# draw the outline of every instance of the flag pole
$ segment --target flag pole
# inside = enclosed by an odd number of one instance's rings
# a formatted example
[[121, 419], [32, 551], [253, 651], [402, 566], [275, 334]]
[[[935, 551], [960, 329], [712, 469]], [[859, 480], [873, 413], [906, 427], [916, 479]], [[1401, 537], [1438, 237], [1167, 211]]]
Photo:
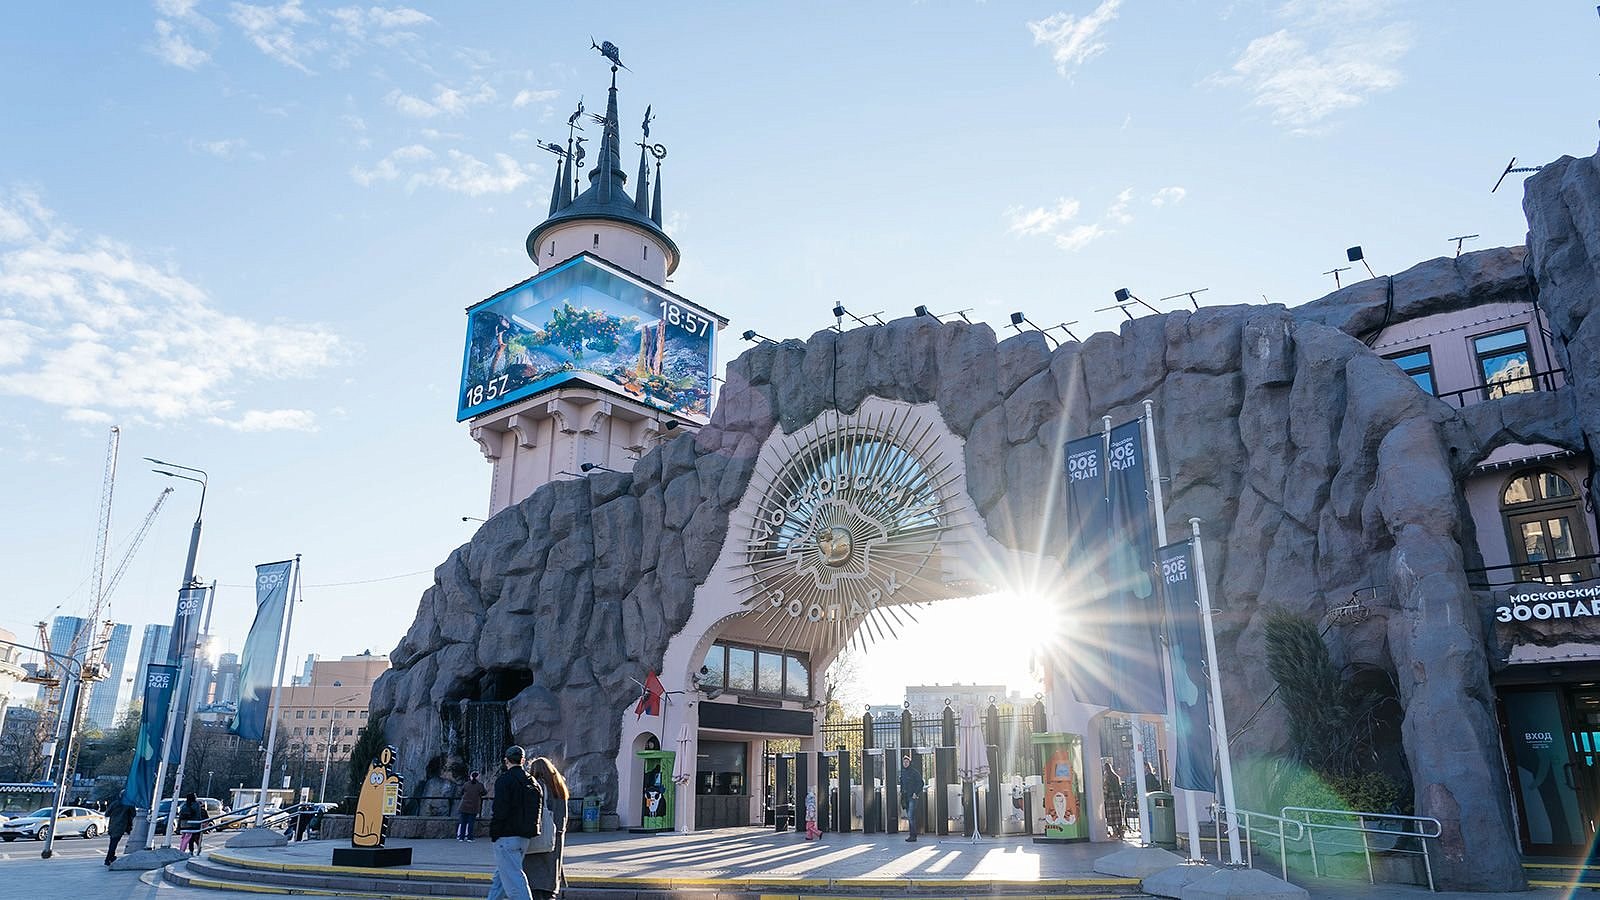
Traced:
[[294, 571], [292, 587], [284, 618], [284, 624], [280, 640], [279, 660], [271, 685], [272, 701], [268, 739], [263, 766], [261, 785], [258, 795], [253, 827], [262, 827], [278, 723], [281, 694], [279, 683], [286, 667], [293, 612], [300, 595], [301, 555], [297, 553], [294, 559]]
[[[1157, 512], [1156, 519], [1157, 547], [1165, 547], [1169, 543], [1164, 500], [1154, 422], [1154, 402], [1148, 398], [1143, 401], [1147, 458], [1149, 462], [1151, 496]], [[1200, 862], [1204, 860], [1199, 827], [1196, 792], [1183, 788], [1185, 803], [1185, 825], [1190, 841], [1189, 860]], [[1168, 716], [1164, 718], [1169, 746], [1175, 746], [1175, 733], [1172, 718], [1176, 713], [1176, 701], [1169, 656], [1164, 655], [1162, 666], [1165, 692], [1168, 708]], [[1175, 772], [1176, 760], [1175, 754], [1172, 760]], [[1174, 793], [1179, 791], [1173, 780]]]
[[[174, 802], [170, 805], [164, 846], [170, 846], [176, 826], [178, 809], [176, 798], [181, 792], [186, 771], [187, 757], [193, 730], [191, 726], [198, 703], [200, 692], [204, 690], [204, 685], [191, 685], [188, 694], [188, 703], [184, 709], [182, 738], [174, 780]], [[198, 672], [198, 660], [201, 646], [209, 640], [209, 625], [215, 597], [216, 584], [215, 579], [208, 590], [202, 627], [196, 634], [194, 646], [190, 651], [192, 672], [191, 677]]]
[[1220, 682], [1221, 678], [1219, 659], [1217, 654], [1207, 578], [1200, 532], [1201, 519], [1193, 516], [1190, 520], [1196, 569], [1196, 580], [1208, 661], [1211, 669], [1209, 681], [1223, 794], [1223, 801], [1227, 820], [1230, 864], [1234, 866], [1242, 865], [1237, 815], [1227, 728]]
[[[1127, 718], [1130, 733], [1133, 738], [1133, 780], [1141, 845], [1149, 844], [1149, 810], [1143, 787], [1144, 751], [1139, 717], [1134, 714], [1123, 713]], [[1110, 460], [1110, 437], [1112, 429], [1112, 417], [1104, 414], [1102, 421], [1104, 455], [1106, 459]], [[1116, 810], [1119, 818], [1123, 815], [1123, 810]]]

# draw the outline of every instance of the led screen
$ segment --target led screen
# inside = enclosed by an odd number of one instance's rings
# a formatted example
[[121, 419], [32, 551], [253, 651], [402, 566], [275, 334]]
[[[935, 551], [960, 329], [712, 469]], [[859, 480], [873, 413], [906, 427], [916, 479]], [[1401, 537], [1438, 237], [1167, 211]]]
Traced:
[[719, 324], [713, 317], [675, 297], [608, 270], [582, 256], [467, 309], [468, 324], [457, 420], [461, 421], [571, 380], [603, 386], [668, 413], [704, 420], [709, 414], [714, 336]]

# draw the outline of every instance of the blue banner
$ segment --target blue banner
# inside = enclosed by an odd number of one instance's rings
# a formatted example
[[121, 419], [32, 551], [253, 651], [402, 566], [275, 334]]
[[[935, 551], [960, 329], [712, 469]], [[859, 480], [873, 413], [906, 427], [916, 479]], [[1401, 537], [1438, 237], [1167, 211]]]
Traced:
[[1063, 664], [1068, 673], [1073, 693], [1079, 702], [1116, 708], [1117, 694], [1111, 663], [1112, 624], [1103, 614], [1105, 605], [1102, 601], [1107, 585], [1104, 563], [1107, 555], [1108, 531], [1103, 435], [1094, 435], [1070, 441], [1065, 448], [1067, 522], [1065, 558], [1074, 576], [1072, 593], [1089, 601], [1074, 612], [1081, 642], [1064, 655]]
[[1113, 708], [1128, 713], [1166, 714], [1159, 634], [1161, 613], [1153, 576], [1155, 554], [1154, 521], [1148, 489], [1148, 470], [1142, 420], [1138, 419], [1119, 425], [1110, 431], [1107, 455], [1107, 484], [1109, 539], [1106, 565], [1109, 588], [1104, 605], [1112, 625], [1108, 630], [1118, 702]]
[[[186, 715], [191, 707], [191, 694], [198, 671], [199, 660], [196, 648], [209, 589], [202, 587], [192, 587], [180, 590], [168, 646], [168, 663], [178, 669], [181, 682], [178, 686], [180, 693], [176, 707], [179, 718], [175, 725], [171, 744], [166, 748], [167, 762], [171, 765], [177, 765], [185, 742], [184, 735], [190, 724]], [[188, 677], [181, 677], [183, 660], [186, 653], [190, 655], [190, 672]]]
[[274, 686], [282, 628], [289, 599], [290, 578], [293, 566], [292, 560], [256, 566], [257, 612], [241, 654], [237, 713], [229, 731], [243, 739], [259, 741], [264, 739]]
[[145, 684], [141, 686], [143, 707], [139, 733], [123, 797], [123, 803], [136, 808], [149, 808], [156, 786], [154, 782], [159, 763], [160, 748], [163, 740], [173, 693], [178, 674], [178, 667], [152, 662], [147, 667]]
[[1184, 541], [1159, 548], [1157, 562], [1166, 610], [1168, 650], [1174, 695], [1173, 723], [1177, 754], [1173, 784], [1177, 788], [1196, 791], [1215, 792], [1209, 677], [1205, 666], [1204, 644], [1191, 541]]

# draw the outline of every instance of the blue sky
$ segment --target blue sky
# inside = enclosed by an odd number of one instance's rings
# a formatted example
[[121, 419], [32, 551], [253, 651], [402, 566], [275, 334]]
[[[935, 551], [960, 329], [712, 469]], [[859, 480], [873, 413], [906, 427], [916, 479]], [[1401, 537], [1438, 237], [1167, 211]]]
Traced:
[[[664, 167], [666, 223], [685, 254], [671, 288], [732, 319], [721, 353], [738, 353], [740, 331], [802, 337], [830, 324], [835, 300], [859, 312], [970, 309], [999, 329], [1014, 308], [1042, 323], [1081, 319], [1081, 333], [1116, 327], [1117, 313], [1097, 312], [1121, 285], [1148, 299], [1205, 287], [1204, 302], [1302, 302], [1326, 292], [1348, 245], [1361, 244], [1380, 275], [1453, 250], [1449, 236], [1481, 233], [1468, 249], [1522, 242], [1519, 183], [1488, 193], [1510, 156], [1531, 164], [1595, 148], [1595, 6], [1587, 3], [1433, 3], [1368, 0], [1189, 3], [1170, 2], [695, 4], [412, 3], [404, 6], [160, 0], [152, 4], [7, 4], [0, 8], [0, 476], [6, 536], [0, 556], [12, 588], [0, 600], [0, 626], [25, 635], [35, 619], [85, 607], [106, 428], [124, 429], [112, 542], [124, 542], [165, 483], [138, 460], [149, 454], [211, 471], [200, 574], [223, 582], [214, 631], [237, 650], [249, 623], [251, 565], [304, 553], [308, 591], [295, 625], [294, 655], [389, 650], [407, 626], [428, 576], [486, 507], [489, 468], [453, 417], [466, 306], [533, 273], [521, 243], [548, 203], [551, 158], [533, 140], [558, 138], [579, 95], [598, 109], [608, 74], [589, 37], [621, 46], [623, 140], [632, 143], [646, 102], [669, 154]], [[138, 625], [168, 619], [196, 497], [180, 486], [113, 599], [112, 617]]]

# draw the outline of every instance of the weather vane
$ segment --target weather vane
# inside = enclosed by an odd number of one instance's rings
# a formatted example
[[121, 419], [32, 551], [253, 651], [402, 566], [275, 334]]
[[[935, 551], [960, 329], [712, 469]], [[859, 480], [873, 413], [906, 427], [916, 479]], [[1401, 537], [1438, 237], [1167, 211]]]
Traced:
[[596, 50], [610, 62], [614, 68], [629, 69], [620, 61], [620, 49], [610, 41], [596, 43], [591, 36], [591, 48]]
[[584, 161], [586, 154], [583, 144], [588, 138], [582, 137], [577, 137], [574, 164], [576, 168], [583, 168], [585, 164]]
[[584, 113], [585, 109], [582, 96], [580, 96], [576, 109], [569, 118], [569, 127], [582, 130], [578, 122]]
[[663, 144], [659, 143], [652, 144], [646, 141], [642, 141], [635, 144], [650, 153], [658, 163], [665, 158], [667, 154], [667, 150]]
[[648, 139], [650, 132], [650, 125], [653, 118], [652, 110], [654, 105], [647, 105], [642, 125], [642, 130], [643, 138]]

